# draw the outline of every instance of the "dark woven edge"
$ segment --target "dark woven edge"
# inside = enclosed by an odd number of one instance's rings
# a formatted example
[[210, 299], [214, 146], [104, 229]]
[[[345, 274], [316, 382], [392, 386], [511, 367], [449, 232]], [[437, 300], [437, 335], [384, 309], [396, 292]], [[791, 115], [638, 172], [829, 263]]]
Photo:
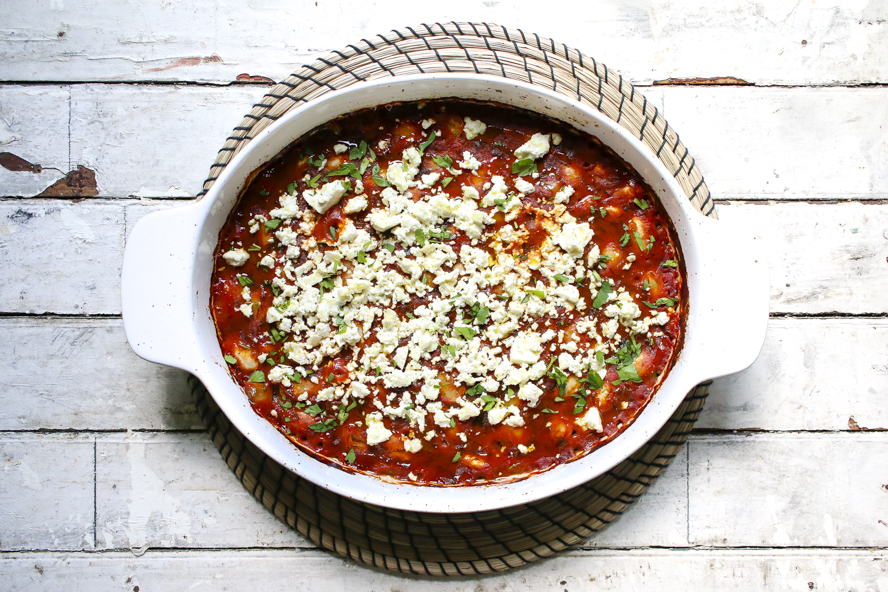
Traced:
[[285, 469], [258, 449], [230, 423], [199, 380], [190, 375], [189, 380], [199, 414], [206, 423], [210, 437], [230, 468], [258, 501], [282, 521], [320, 547], [359, 562], [385, 570], [431, 576], [480, 575], [508, 570], [552, 555], [580, 543], [616, 520], [640, 497], [679, 452], [698, 417], [707, 397], [711, 381], [695, 387], [663, 428], [644, 447], [604, 475], [568, 491], [540, 501], [499, 510], [476, 513], [442, 514], [399, 511], [351, 500], [317, 486]]
[[[389, 571], [432, 576], [476, 575], [500, 572], [548, 557], [583, 541], [616, 520], [649, 487], [680, 450], [698, 417], [712, 383], [703, 383], [691, 391], [664, 427], [639, 451], [607, 473], [567, 492], [530, 504], [481, 513], [437, 514], [398, 511], [350, 500], [301, 479], [265, 455], [232, 426], [197, 378], [189, 377], [197, 407], [218, 450], [245, 487], [273, 514], [318, 546], [361, 563]], [[618, 74], [579, 51], [523, 31], [481, 23], [436, 23], [379, 35], [316, 60], [273, 87], [234, 130], [217, 156], [201, 195], [206, 193], [232, 157], [252, 138], [293, 106], [367, 79], [427, 72], [472, 72], [496, 75], [536, 84], [591, 105], [634, 134], [653, 151], [674, 175], [695, 207], [709, 217], [717, 217], [709, 192], [695, 161], [657, 109]]]

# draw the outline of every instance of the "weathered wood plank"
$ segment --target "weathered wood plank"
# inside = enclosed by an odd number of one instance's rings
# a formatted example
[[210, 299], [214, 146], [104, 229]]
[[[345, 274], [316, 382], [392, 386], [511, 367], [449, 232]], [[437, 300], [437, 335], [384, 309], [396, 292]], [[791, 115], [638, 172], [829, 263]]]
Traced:
[[888, 112], [883, 107], [888, 99], [888, 88], [850, 88], [786, 89], [686, 87], [664, 89], [664, 114], [695, 158], [714, 197], [723, 199], [826, 198], [846, 197], [885, 198], [888, 194]]
[[0, 433], [0, 461], [3, 465], [0, 486], [0, 550], [61, 550], [92, 549], [94, 528], [94, 443], [91, 435], [48, 435]]
[[[131, 354], [120, 319], [41, 319], [13, 318], [0, 320], [0, 331], [9, 338], [0, 344], [0, 430], [66, 429], [123, 430], [201, 429], [183, 372], [143, 361]], [[745, 372], [716, 380], [697, 427], [706, 429], [823, 430], [846, 430], [852, 427], [888, 429], [884, 396], [888, 386], [888, 373], [884, 361], [888, 356], [888, 322], [883, 319], [806, 319], [782, 318], [771, 320], [763, 351], [753, 366]], [[48, 374], [43, 371], [46, 359], [53, 359], [56, 371]]]
[[295, 552], [287, 550], [196, 552], [149, 552], [138, 558], [129, 553], [77, 554], [17, 554], [0, 556], [0, 575], [19, 592], [65, 589], [71, 592], [106, 592], [136, 589], [157, 592], [194, 589], [267, 591], [290, 590], [294, 592], [323, 590], [348, 591], [410, 590], [415, 592], [436, 591], [485, 591], [536, 592], [540, 590], [653, 590], [683, 592], [690, 590], [718, 590], [728, 592], [745, 592], [749, 590], [883, 590], [887, 583], [884, 568], [886, 551], [827, 551], [818, 549], [802, 551], [639, 550], [633, 551], [573, 551], [506, 574], [481, 577], [424, 578], [384, 573], [316, 551]]
[[646, 492], [615, 522], [602, 531], [591, 537], [581, 544], [581, 548], [681, 547], [688, 546], [687, 535], [688, 508], [687, 503], [687, 447], [684, 447], [677, 455], [669, 466]]
[[244, 73], [280, 79], [316, 55], [398, 27], [467, 18], [519, 28], [577, 47], [591, 56], [620, 69], [635, 82], [694, 77], [732, 77], [762, 84], [799, 84], [864, 83], [888, 78], [888, 61], [882, 48], [888, 38], [884, 24], [888, 10], [881, 4], [771, 3], [763, 6], [737, 1], [713, 5], [696, 1], [637, 3], [606, 2], [593, 5], [557, 3], [542, 11], [531, 1], [475, 3], [470, 0], [426, 5], [400, 0], [387, 3], [384, 10], [363, 11], [360, 17], [344, 18], [354, 7], [343, 0], [325, 2], [273, 0], [256, 7], [234, 0], [219, 2], [199, 0], [154, 5], [86, 0], [38, 3], [19, 0], [5, 2], [0, 10], [0, 60], [6, 62], [2, 79], [28, 81], [63, 80], [139, 80], [229, 82]]
[[0, 86], [0, 152], [9, 154], [0, 155], [0, 196], [36, 196], [69, 172], [69, 159], [68, 108], [70, 93], [66, 87], [56, 86], [23, 87], [19, 86]]
[[97, 490], [97, 543], [99, 548], [196, 547], [307, 547], [311, 544], [277, 519], [249, 494], [221, 458], [207, 434], [135, 434], [123, 436], [108, 435], [98, 437]]
[[[267, 89], [244, 87], [231, 88], [111, 85], [76, 85], [70, 88], [17, 86], [0, 87], [0, 114], [12, 121], [12, 128], [0, 121], [0, 148], [47, 169], [37, 175], [29, 170], [13, 171], [0, 167], [0, 196], [34, 196], [72, 170], [91, 177], [81, 195], [156, 197], [196, 196], [225, 137]], [[665, 115], [690, 149], [717, 199], [827, 199], [840, 198], [875, 199], [888, 197], [888, 144], [884, 131], [888, 125], [888, 117], [880, 107], [888, 101], [888, 88], [875, 88], [678, 88], [658, 87], [644, 91], [657, 106], [663, 100]], [[36, 101], [41, 109], [34, 118], [21, 118], [27, 106]], [[3, 137], [20, 138], [3, 148]], [[811, 125], [811, 121], [827, 122], [825, 128]]]
[[[193, 403], [185, 372], [146, 362], [137, 357], [127, 345], [121, 319], [46, 319], [0, 318], [0, 333], [5, 337], [0, 342], [0, 430], [68, 429], [87, 430], [142, 429], [204, 429]], [[45, 371], [50, 360], [52, 372]]]
[[[244, 488], [219, 457], [213, 445], [204, 434], [137, 434], [123, 436], [99, 436], [97, 482], [98, 547], [107, 549], [152, 547], [236, 548], [255, 547], [311, 547], [309, 543], [266, 511]], [[687, 518], [686, 457], [683, 453], [637, 504], [618, 521], [583, 545], [591, 547], [685, 546]]]
[[235, 87], [222, 90], [197, 87], [174, 87], [79, 85], [71, 89], [71, 161], [95, 172], [99, 195], [118, 197], [186, 197], [196, 195], [200, 190], [218, 151], [234, 126], [239, 125], [244, 115], [266, 93], [263, 88]]
[[89, 314], [120, 313], [119, 281], [124, 241], [124, 212], [122, 204], [93, 201], [82, 203], [54, 200], [0, 201], [0, 286], [0, 312]]
[[888, 313], [888, 299], [886, 295], [888, 276], [888, 206], [872, 204], [850, 203], [814, 206], [802, 203], [781, 203], [768, 205], [734, 204], [719, 206], [719, 214], [722, 220], [748, 228], [763, 239], [768, 251], [772, 313]]
[[689, 442], [689, 539], [692, 545], [778, 547], [887, 546], [888, 538], [885, 467], [888, 463], [888, 435], [881, 433], [856, 433], [852, 434], [762, 434], [747, 436], [692, 436]]
[[888, 408], [884, 403], [888, 385], [888, 322], [884, 319], [803, 319], [782, 318], [771, 319], [762, 353], [752, 367], [743, 372], [715, 380], [697, 427], [713, 429], [814, 430], [844, 430], [857, 427], [864, 429], [888, 429]]

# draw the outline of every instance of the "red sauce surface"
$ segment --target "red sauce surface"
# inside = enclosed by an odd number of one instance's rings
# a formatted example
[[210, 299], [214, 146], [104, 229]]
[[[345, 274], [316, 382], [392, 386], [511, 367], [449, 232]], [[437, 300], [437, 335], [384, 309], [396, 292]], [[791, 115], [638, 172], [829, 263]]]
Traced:
[[[221, 231], [212, 281], [211, 304], [222, 352], [229, 356], [231, 375], [242, 386], [256, 412], [269, 421], [302, 450], [346, 470], [356, 470], [395, 480], [437, 485], [468, 484], [526, 476], [582, 456], [620, 433], [647, 404], [680, 349], [686, 304], [681, 257], [671, 224], [655, 195], [631, 168], [593, 137], [533, 114], [499, 105], [445, 100], [391, 105], [352, 114], [327, 123], [291, 145], [256, 174]], [[309, 187], [304, 179], [323, 175], [347, 162], [350, 154], [334, 154], [334, 143], [356, 148], [363, 140], [376, 156], [360, 177], [370, 206], [355, 215], [342, 212], [353, 191], [317, 220], [312, 233], [321, 251], [336, 248], [332, 228], [341, 233], [346, 219], [376, 235], [365, 216], [381, 206], [380, 188], [372, 181], [373, 164], [385, 171], [390, 160], [402, 160], [402, 152], [427, 140], [421, 121], [434, 118], [438, 137], [425, 151], [419, 173], [444, 172], [432, 157], [449, 155], [456, 164], [468, 150], [482, 163], [479, 176], [463, 170], [443, 191], [461, 200], [462, 185], [473, 184], [482, 196], [484, 184], [498, 174], [512, 187], [514, 151], [534, 133], [559, 133], [564, 140], [536, 162], [539, 174], [534, 192], [522, 197], [523, 209], [511, 226], [528, 230], [526, 240], [509, 247], [517, 259], [530, 259], [549, 234], [542, 223], [559, 189], [568, 186], [574, 189], [566, 210], [580, 222], [589, 222], [594, 230], [592, 241], [609, 260], [596, 269], [602, 279], [649, 303], [672, 298], [672, 305], [640, 306], [645, 317], [665, 310], [670, 321], [651, 328], [651, 336], [638, 335], [634, 366], [641, 382], [618, 379], [619, 363], [609, 363], [602, 387], [595, 389], [573, 377], [561, 388], [551, 371], [535, 383], [545, 391], [535, 409], [518, 400], [525, 419], [525, 426], [490, 425], [485, 413], [444, 429], [427, 420], [436, 433], [429, 442], [404, 419], [383, 418], [393, 437], [378, 446], [367, 446], [365, 414], [376, 411], [370, 400], [390, 394], [380, 382], [366, 400], [315, 402], [319, 390], [352, 380], [348, 365], [355, 353], [347, 348], [292, 386], [250, 381], [257, 369], [267, 374], [275, 364], [289, 363], [282, 349], [290, 336], [272, 333], [264, 318], [275, 296], [271, 283], [275, 272], [257, 264], [265, 253], [283, 250], [273, 234], [288, 225], [298, 229], [299, 219], [272, 229], [260, 223], [258, 232], [249, 232], [250, 220], [277, 207], [280, 195], [293, 183], [298, 196]], [[586, 280], [577, 286], [588, 307], [583, 311], [561, 308], [557, 317], [538, 324], [537, 332], [564, 330], [582, 352], [592, 346], [588, 336], [570, 330], [579, 319], [592, 318], [599, 324], [607, 321], [601, 309], [590, 306], [598, 292]], [[599, 409], [603, 432], [576, 428], [578, 400]], [[446, 403], [464, 395], [468, 387], [446, 379], [443, 362], [424, 361], [422, 365], [438, 368], [443, 376], [440, 399]], [[234, 247], [247, 249], [252, 255], [243, 267], [230, 267], [221, 256]], [[463, 130], [465, 116], [487, 123], [486, 133], [468, 141]], [[417, 297], [393, 307], [402, 320], [429, 299]], [[472, 241], [452, 225], [446, 242], [457, 252]], [[252, 317], [242, 315], [244, 279], [250, 278]], [[418, 437], [424, 445], [418, 453], [406, 452], [403, 441], [408, 437]], [[495, 206], [487, 209], [497, 222], [486, 229], [496, 231], [507, 223]], [[557, 367], [547, 346], [539, 359]], [[366, 334], [358, 348], [371, 346], [376, 336]], [[506, 386], [487, 396], [508, 399]], [[324, 421], [333, 426], [325, 432], [312, 427]], [[622, 347], [630, 346], [625, 329], [620, 329]], [[308, 254], [304, 248], [294, 265], [305, 263]], [[258, 363], [258, 354], [266, 354], [271, 362]], [[631, 253], [637, 260], [624, 270]], [[526, 330], [531, 324], [526, 318], [519, 329]], [[419, 384], [396, 392], [419, 390]], [[420, 190], [410, 189], [416, 200]], [[300, 197], [303, 210], [310, 206]], [[488, 290], [493, 296], [501, 287]]]

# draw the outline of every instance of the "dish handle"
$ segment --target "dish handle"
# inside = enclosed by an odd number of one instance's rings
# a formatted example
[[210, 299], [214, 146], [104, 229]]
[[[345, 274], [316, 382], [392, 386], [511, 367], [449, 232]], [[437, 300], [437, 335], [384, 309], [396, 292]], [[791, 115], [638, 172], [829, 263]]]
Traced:
[[192, 292], [197, 220], [193, 213], [196, 208], [187, 206], [148, 214], [137, 223], [127, 240], [121, 276], [121, 293], [124, 327], [128, 342], [135, 353], [146, 360], [195, 372], [193, 359], [199, 354], [192, 329], [194, 309]]
[[731, 223], [704, 218], [700, 220], [695, 239], [701, 258], [699, 291], [695, 294], [699, 313], [695, 335], [689, 338], [701, 348], [696, 354], [705, 360], [699, 367], [707, 379], [733, 374], [747, 368], [755, 361], [763, 345], [768, 322], [770, 296], [769, 275], [763, 241], [745, 229]]

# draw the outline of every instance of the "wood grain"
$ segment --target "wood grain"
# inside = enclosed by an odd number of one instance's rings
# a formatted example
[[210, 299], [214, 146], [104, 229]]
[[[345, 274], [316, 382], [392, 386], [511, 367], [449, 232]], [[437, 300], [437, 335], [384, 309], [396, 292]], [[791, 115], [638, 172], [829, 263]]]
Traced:
[[888, 111], [881, 107], [888, 99], [888, 88], [768, 88], [664, 87], [664, 115], [694, 155], [716, 199], [883, 199], [888, 196]]
[[696, 429], [815, 430], [846, 430], [854, 424], [863, 429], [888, 429], [888, 409], [883, 401], [888, 388], [888, 319], [807, 319], [777, 318], [770, 321], [763, 349], [755, 363], [746, 371], [715, 380]]
[[96, 493], [98, 548], [148, 548], [311, 547], [309, 543], [263, 508], [240, 483], [221, 459], [207, 434], [153, 434], [131, 433], [126, 435], [100, 436], [97, 445], [97, 486]]
[[[12, 113], [5, 137], [16, 139], [3, 147], [4, 122], [0, 117], [0, 147], [44, 169], [41, 173], [0, 169], [0, 196], [36, 196], [71, 170], [82, 167], [95, 174], [98, 195], [108, 197], [187, 197], [197, 195], [221, 144], [253, 104], [269, 89], [258, 87], [222, 87], [83, 84], [65, 87], [0, 86], [0, 114]], [[696, 159], [716, 199], [884, 199], [888, 194], [888, 116], [881, 107], [888, 101], [888, 88], [655, 87], [641, 90], [662, 111]], [[33, 117], [22, 117], [34, 103], [39, 109]]]
[[[121, 319], [0, 318], [0, 331], [9, 338], [0, 342], [0, 430], [165, 430], [202, 429], [183, 371], [145, 362], [130, 352]], [[861, 429], [888, 429], [884, 397], [888, 384], [888, 370], [885, 366], [888, 350], [888, 321], [881, 319], [812, 319], [772, 318], [762, 353], [750, 369], [715, 381], [697, 428], [721, 430], [848, 430], [851, 418]], [[54, 360], [55, 372], [43, 372], [47, 359]], [[841, 356], [833, 353], [841, 343]]]
[[749, 590], [881, 590], [885, 585], [884, 561], [888, 556], [884, 550], [671, 550], [641, 549], [567, 552], [516, 572], [496, 576], [438, 579], [393, 575], [361, 567], [317, 551], [265, 550], [225, 551], [151, 551], [138, 558], [127, 552], [95, 554], [20, 554], [0, 556], [0, 577], [13, 578], [20, 592], [42, 592], [48, 589], [64, 589], [70, 592], [98, 592], [126, 590], [202, 590], [274, 592], [284, 589], [295, 592], [323, 590], [426, 591], [487, 591], [534, 592], [541, 590], [656, 590], [666, 592], [686, 592], [690, 590], [718, 590], [728, 592], [745, 592]]
[[689, 441], [689, 540], [692, 544], [708, 546], [798, 547], [888, 547], [888, 471], [888, 434], [858, 432], [843, 434], [760, 434], [729, 436], [694, 436]]
[[[137, 357], [128, 346], [121, 319], [33, 318], [0, 318], [0, 333], [5, 337], [0, 342], [0, 430], [72, 429], [85, 430], [166, 429], [202, 429], [203, 425], [194, 406], [184, 372], [144, 361]], [[45, 371], [51, 359], [52, 372]]]
[[520, 28], [577, 48], [598, 60], [622, 69], [636, 84], [669, 79], [735, 78], [760, 84], [852, 84], [888, 79], [888, 61], [879, 49], [888, 39], [884, 23], [886, 9], [882, 4], [770, 3], [761, 5], [738, 1], [714, 4], [695, 1], [632, 3], [605, 2], [594, 5], [555, 1], [544, 10], [530, 0], [478, 2], [466, 0], [428, 5], [396, 0], [374, 10], [355, 12], [353, 5], [342, 0], [325, 2], [273, 0], [254, 5], [234, 1], [188, 0], [168, 4], [110, 3], [99, 0], [73, 0], [35, 5], [27, 0], [10, 0], [0, 8], [0, 22], [4, 22], [0, 45], [5, 80], [38, 81], [190, 81], [227, 84], [243, 74], [281, 79], [313, 57], [396, 27], [467, 19]]
[[58, 200], [29, 200], [16, 202], [0, 201], [0, 260], [0, 312], [25, 313], [105, 314], [120, 312], [119, 280], [124, 246], [124, 208], [118, 203], [97, 201], [82, 203]]
[[2, 469], [0, 480], [0, 545], [1, 551], [93, 549], [94, 515], [94, 441], [92, 435], [68, 434], [18, 434], [0, 433], [0, 465]]

